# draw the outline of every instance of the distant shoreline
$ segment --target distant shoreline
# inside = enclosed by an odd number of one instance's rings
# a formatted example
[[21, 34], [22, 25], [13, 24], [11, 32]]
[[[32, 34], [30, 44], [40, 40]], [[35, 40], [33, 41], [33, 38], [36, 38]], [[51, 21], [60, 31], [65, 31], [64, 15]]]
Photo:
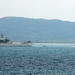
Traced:
[[46, 41], [44, 42], [40, 41], [36, 41], [38, 42], [32, 42], [35, 43], [75, 43], [75, 41], [48, 41], [50, 42]]

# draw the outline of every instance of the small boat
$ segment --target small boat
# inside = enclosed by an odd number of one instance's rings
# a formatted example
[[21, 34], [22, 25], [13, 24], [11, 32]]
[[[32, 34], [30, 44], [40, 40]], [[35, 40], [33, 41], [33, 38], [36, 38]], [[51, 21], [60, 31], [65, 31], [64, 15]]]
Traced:
[[45, 47], [46, 47], [46, 45], [42, 46]]

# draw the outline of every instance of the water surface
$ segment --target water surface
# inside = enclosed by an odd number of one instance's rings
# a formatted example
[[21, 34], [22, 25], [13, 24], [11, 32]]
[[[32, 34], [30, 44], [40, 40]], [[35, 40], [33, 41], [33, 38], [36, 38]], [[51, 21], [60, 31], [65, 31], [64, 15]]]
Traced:
[[57, 46], [58, 47], [54, 46], [50, 47], [52, 46], [48, 47], [0, 47], [0, 75], [75, 75], [75, 47], [69, 47], [61, 46], [63, 47]]

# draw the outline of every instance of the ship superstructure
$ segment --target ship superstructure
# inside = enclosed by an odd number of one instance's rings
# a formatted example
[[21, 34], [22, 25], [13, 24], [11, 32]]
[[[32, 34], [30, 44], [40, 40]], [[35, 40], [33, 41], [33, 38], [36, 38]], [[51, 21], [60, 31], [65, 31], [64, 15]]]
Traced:
[[8, 38], [4, 38], [3, 34], [1, 32], [0, 43], [6, 43], [10, 41]]

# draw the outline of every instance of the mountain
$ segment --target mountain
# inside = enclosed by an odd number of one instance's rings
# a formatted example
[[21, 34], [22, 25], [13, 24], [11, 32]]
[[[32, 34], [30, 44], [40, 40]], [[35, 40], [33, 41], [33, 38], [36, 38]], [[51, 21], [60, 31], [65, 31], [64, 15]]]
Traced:
[[5, 18], [0, 18], [0, 33], [3, 33], [5, 38], [6, 37], [10, 38], [10, 40], [15, 41], [25, 41], [29, 40], [34, 41], [53, 41], [51, 40], [58, 41], [56, 40], [61, 41], [71, 41], [75, 40], [75, 22], [64, 21], [56, 19], [51, 20], [39, 19], [21, 18], [23, 17], [3, 17]]

